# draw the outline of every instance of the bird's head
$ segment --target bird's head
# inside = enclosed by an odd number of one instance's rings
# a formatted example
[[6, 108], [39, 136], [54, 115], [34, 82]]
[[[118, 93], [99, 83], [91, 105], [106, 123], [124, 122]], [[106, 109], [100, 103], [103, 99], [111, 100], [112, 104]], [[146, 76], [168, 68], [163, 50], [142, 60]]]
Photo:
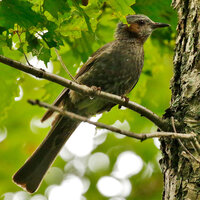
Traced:
[[154, 30], [158, 28], [166, 27], [171, 26], [168, 24], [160, 23], [152, 21], [150, 18], [144, 15], [129, 15], [127, 17], [126, 16], [127, 24], [119, 23], [116, 32], [116, 38], [122, 39], [131, 38], [135, 38], [139, 39], [142, 43], [144, 43]]

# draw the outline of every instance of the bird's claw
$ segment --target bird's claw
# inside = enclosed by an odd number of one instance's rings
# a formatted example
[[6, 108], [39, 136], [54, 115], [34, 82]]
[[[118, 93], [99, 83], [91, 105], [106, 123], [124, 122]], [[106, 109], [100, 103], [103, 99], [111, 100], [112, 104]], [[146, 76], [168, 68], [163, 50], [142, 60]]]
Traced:
[[40, 68], [41, 71], [46, 72], [43, 68]]
[[101, 91], [101, 87], [91, 86], [92, 89], [99, 94]]
[[[125, 100], [123, 101], [126, 103], [130, 102], [129, 101], [129, 98], [123, 95], [120, 97]], [[121, 109], [122, 105], [118, 105], [118, 109]]]
[[[91, 89], [95, 92], [93, 93], [100, 94], [101, 90], [101, 87], [91, 86]], [[93, 95], [91, 96], [90, 97], [91, 100], [95, 98], [94, 97]]]
[[125, 103], [128, 103], [129, 102], [129, 98], [124, 95], [122, 95], [121, 98], [124, 99]]

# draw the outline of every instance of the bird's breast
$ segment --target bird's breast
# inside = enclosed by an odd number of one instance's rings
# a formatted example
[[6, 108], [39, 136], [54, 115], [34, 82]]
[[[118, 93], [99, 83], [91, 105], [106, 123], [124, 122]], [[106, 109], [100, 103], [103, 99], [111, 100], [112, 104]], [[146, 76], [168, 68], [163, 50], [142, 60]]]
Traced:
[[120, 42], [120, 43], [115, 44], [102, 53], [95, 61], [90, 69], [80, 77], [79, 76], [79, 81], [83, 84], [90, 86], [100, 87], [102, 91], [104, 91], [119, 95], [123, 95], [130, 91], [137, 82], [139, 78], [143, 65], [143, 49], [139, 46], [128, 43], [124, 43]]

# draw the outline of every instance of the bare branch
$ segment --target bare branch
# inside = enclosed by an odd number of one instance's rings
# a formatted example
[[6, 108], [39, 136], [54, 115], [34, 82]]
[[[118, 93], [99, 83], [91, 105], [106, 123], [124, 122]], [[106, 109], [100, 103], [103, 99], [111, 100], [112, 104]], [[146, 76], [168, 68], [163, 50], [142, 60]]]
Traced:
[[145, 117], [151, 121], [156, 125], [162, 130], [164, 131], [168, 131], [172, 129], [171, 125], [166, 121], [161, 118], [150, 110], [134, 102], [130, 101], [128, 102], [119, 96], [101, 91], [101, 92], [95, 90], [85, 85], [81, 85], [74, 82], [66, 79], [57, 75], [46, 72], [44, 70], [35, 68], [21, 63], [5, 57], [1, 55], [0, 56], [0, 62], [25, 72], [33, 75], [39, 78], [42, 78], [56, 83], [80, 93], [87, 96], [95, 96], [102, 99], [105, 99], [116, 104], [119, 104], [132, 110], [140, 114], [140, 115]]
[[161, 137], [166, 137], [179, 138], [188, 139], [192, 138], [196, 136], [193, 132], [193, 134], [186, 134], [170, 132], [159, 132], [149, 133], [137, 134], [130, 131], [123, 130], [116, 127], [104, 124], [99, 122], [95, 122], [91, 121], [87, 118], [71, 112], [63, 110], [55, 106], [48, 104], [44, 102], [40, 102], [39, 100], [33, 101], [35, 100], [28, 100], [29, 103], [33, 105], [39, 105], [39, 106], [47, 108], [59, 113], [64, 116], [70, 117], [70, 118], [85, 122], [96, 126], [101, 128], [109, 130], [113, 132], [119, 133], [142, 141], [148, 139], [148, 138]]
[[59, 54], [56, 48], [55, 47], [55, 52], [57, 56], [57, 57], [61, 64], [63, 68], [74, 82], [77, 82], [70, 72], [67, 68], [63, 61], [61, 56]]

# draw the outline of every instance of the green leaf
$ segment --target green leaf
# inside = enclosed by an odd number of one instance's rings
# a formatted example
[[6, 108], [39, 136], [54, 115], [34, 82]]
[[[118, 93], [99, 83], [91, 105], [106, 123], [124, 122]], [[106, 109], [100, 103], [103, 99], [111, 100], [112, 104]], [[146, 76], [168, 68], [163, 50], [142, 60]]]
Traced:
[[135, 0], [127, 0], [123, 1], [119, 0], [111, 0], [108, 2], [115, 11], [116, 9], [117, 14], [119, 15], [118, 17], [123, 20], [124, 20], [123, 17], [130, 14], [134, 14], [134, 12], [132, 8], [130, 6], [134, 4], [135, 4]]
[[70, 18], [71, 19], [65, 20], [65, 21], [61, 23], [59, 30], [60, 33], [64, 36], [69, 36], [75, 38], [80, 38], [81, 36], [81, 31], [87, 31], [87, 24], [85, 22], [84, 18], [76, 11], [75, 10]]
[[[36, 38], [33, 34], [30, 34], [27, 30], [26, 34], [26, 38], [28, 42], [27, 51], [28, 52], [32, 52], [33, 57], [34, 56], [37, 56], [38, 59], [44, 61], [44, 62], [47, 66], [48, 61], [49, 62], [51, 55], [50, 49], [45, 47], [44, 46], [40, 41], [40, 40]], [[49, 44], [51, 44], [50, 41]]]
[[62, 14], [66, 13], [64, 12], [69, 12], [70, 10], [70, 8], [66, 0], [61, 0], [58, 2], [54, 0], [44, 0], [44, 5], [43, 3], [44, 10], [48, 11], [53, 17], [58, 18], [58, 13], [60, 12]]
[[45, 61], [44, 62], [47, 67], [47, 63], [49, 62], [51, 56], [50, 49], [48, 49], [44, 47], [42, 47], [38, 56], [37, 56], [39, 60]]
[[27, 31], [26, 32], [26, 40], [28, 43], [27, 52], [34, 52], [36, 48], [37, 51], [40, 47], [40, 40], [34, 36], [34, 35]]
[[8, 0], [4, 1], [1, 1], [0, 4], [0, 26], [7, 28], [13, 28], [15, 23], [16, 24], [17, 24], [21, 26], [21, 27], [28, 28], [32, 26], [36, 26], [38, 23], [42, 23], [44, 19], [44, 17], [38, 13], [33, 11], [32, 8], [33, 4], [27, 1], [15, 0], [13, 3], [13, 0]]
[[56, 47], [60, 47], [58, 46], [63, 45], [63, 41], [60, 39], [61, 35], [59, 33], [55, 34], [55, 32], [48, 32], [43, 35], [42, 36], [43, 40], [45, 41], [49, 48]]
[[79, 10], [79, 14], [80, 13], [82, 17], [84, 17], [86, 23], [88, 28], [88, 30], [92, 35], [93, 33], [93, 31], [91, 26], [90, 19], [86, 13], [85, 13], [84, 9], [82, 9], [76, 1], [77, 0], [72, 0], [73, 3], [77, 10], [78, 12]]

